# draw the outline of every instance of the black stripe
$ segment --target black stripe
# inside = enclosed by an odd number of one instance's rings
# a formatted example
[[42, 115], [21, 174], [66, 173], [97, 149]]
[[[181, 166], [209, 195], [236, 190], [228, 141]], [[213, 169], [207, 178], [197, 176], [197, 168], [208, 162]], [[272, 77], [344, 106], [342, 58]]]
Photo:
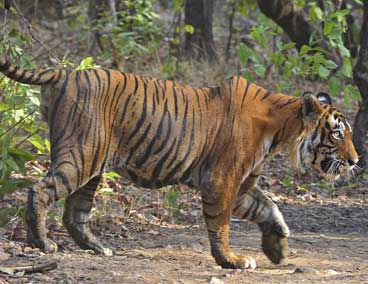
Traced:
[[[172, 125], [171, 115], [167, 107], [167, 100], [165, 100], [164, 110], [163, 115], [160, 122], [161, 127], [159, 128], [160, 132], [159, 132], [160, 134], [162, 130], [162, 126], [161, 121], [163, 123], [164, 116], [165, 117], [167, 117], [167, 121], [168, 123], [166, 135], [164, 139], [162, 141], [160, 145], [154, 152], [155, 155], [161, 152], [167, 144], [169, 139], [171, 135]], [[167, 116], [164, 115], [167, 114]]]
[[204, 214], [205, 219], [212, 219], [212, 220], [217, 218], [219, 215], [218, 214], [214, 215], [211, 215], [205, 212], [205, 208], [203, 211], [203, 216]]
[[18, 76], [15, 76], [18, 70], [19, 70], [19, 66], [12, 65], [11, 68], [14, 69], [10, 71], [10, 69], [6, 72], [7, 76], [11, 78], [16, 81], [18, 81]]
[[[67, 190], [69, 195], [70, 195], [73, 189], [72, 189], [68, 179], [64, 174], [60, 172], [55, 172], [57, 173], [53, 173], [52, 176], [55, 177], [59, 178], [64, 186]], [[56, 202], [58, 199], [58, 198], [56, 195], [55, 198]], [[57, 190], [56, 185], [55, 188], [56, 192]], [[57, 194], [57, 193], [58, 192], [54, 193]]]
[[[192, 151], [194, 139], [195, 125], [195, 113], [193, 109], [192, 114], [192, 124], [190, 137], [188, 145], [188, 148], [182, 160], [179, 162], [177, 164], [167, 175], [164, 179], [164, 182], [169, 182], [175, 175], [179, 169], [180, 168], [186, 163], [189, 156]], [[176, 156], [173, 157], [177, 160]]]
[[254, 98], [253, 96], [253, 100], [255, 100], [260, 92], [261, 92], [262, 88], [258, 88], [256, 92]]
[[205, 141], [203, 144], [202, 150], [200, 154], [197, 158], [198, 159], [193, 159], [192, 163], [191, 164], [185, 171], [180, 179], [181, 182], [186, 182], [188, 178], [191, 173], [192, 169], [196, 167], [200, 162], [201, 160], [205, 158], [205, 156], [204, 154], [206, 150], [208, 137], [208, 134], [206, 134]]
[[261, 203], [259, 200], [257, 200], [255, 208], [253, 209], [252, 210], [251, 216], [249, 218], [250, 221], [254, 221], [256, 217], [257, 211]]
[[72, 115], [71, 119], [74, 120], [76, 114], [77, 108], [81, 107], [80, 106], [81, 92], [80, 80], [80, 76], [78, 71], [76, 71], [75, 80], [77, 89], [76, 96], [76, 100], [74, 104], [73, 105]]
[[[64, 80], [64, 82], [61, 88], [60, 94], [59, 95], [56, 99], [54, 104], [52, 105], [57, 108], [59, 105], [61, 100], [64, 96], [66, 92], [67, 85], [69, 80], [69, 73], [67, 70], [66, 76]], [[50, 128], [52, 129], [53, 124], [55, 119], [56, 112], [54, 108], [51, 112], [52, 114], [50, 120]]]
[[160, 177], [160, 174], [162, 170], [164, 164], [167, 160], [167, 159], [173, 150], [174, 147], [176, 143], [176, 138], [175, 138], [172, 144], [167, 152], [158, 162], [156, 166], [153, 171], [152, 178], [155, 179]]
[[126, 162], [127, 166], [128, 165], [130, 160], [132, 156], [147, 137], [149, 130], [150, 132], [151, 127], [151, 123], [149, 123], [144, 132], [136, 143], [130, 150], [130, 152]]
[[267, 91], [264, 95], [261, 100], [262, 101], [269, 97], [269, 96], [273, 94], [269, 91]]
[[[161, 138], [163, 125], [165, 117], [168, 112], [167, 107], [167, 101], [165, 101], [164, 109], [156, 132], [156, 136], [152, 138], [152, 139], [148, 145], [145, 152], [141, 158], [137, 161], [136, 162], [136, 166], [140, 167], [147, 161], [151, 154], [153, 149], [153, 146], [157, 140]], [[162, 141], [161, 147], [163, 148], [167, 143], [171, 133], [171, 120], [169, 117], [168, 124], [168, 130], [165, 137]], [[157, 152], [157, 153], [161, 151], [162, 149]]]
[[[188, 108], [188, 103], [186, 99], [184, 99], [185, 108], [184, 115], [181, 128], [180, 133], [178, 140], [178, 142], [175, 153], [172, 158], [168, 165], [168, 168], [171, 167], [171, 166], [175, 160], [177, 158], [180, 147], [182, 147], [184, 136], [185, 138], [187, 124]], [[182, 94], [183, 96], [183, 98], [185, 98], [184, 94]]]
[[97, 146], [95, 151], [94, 152], [95, 154], [93, 158], [91, 167], [90, 172], [90, 176], [93, 176], [96, 170], [98, 161], [99, 161], [99, 154], [101, 146], [101, 140], [98, 134], [96, 138], [97, 128], [99, 126], [96, 126], [94, 130], [93, 144], [92, 149], [95, 149], [95, 147], [94, 147], [96, 139], [97, 139]]
[[245, 98], [247, 95], [250, 84], [250, 83], [247, 79], [246, 81], [246, 85], [244, 93], [242, 99], [241, 103], [241, 107], [242, 107], [245, 100]]
[[138, 132], [142, 126], [145, 121], [147, 113], [147, 86], [144, 82], [143, 87], [144, 85], [144, 90], [143, 95], [144, 93], [144, 99], [142, 108], [142, 112], [140, 118], [137, 123], [135, 128], [129, 137], [128, 140], [132, 139]]
[[287, 102], [279, 106], [280, 109], [288, 105], [298, 101], [298, 99], [296, 98], [289, 98]]
[[[33, 74], [31, 73], [32, 76], [30, 78], [27, 78], [27, 80], [32, 79], [29, 82], [30, 84], [39, 82], [44, 75], [50, 72], [55, 72], [52, 70], [43, 70], [45, 71], [38, 72], [36, 76], [33, 76]], [[25, 72], [21, 75], [24, 76], [25, 76], [27, 72]], [[43, 83], [47, 84], [50, 79], [49, 79], [45, 82]], [[52, 77], [53, 77], [56, 75], [54, 74]], [[23, 70], [26, 71], [28, 70]]]
[[156, 110], [156, 105], [160, 104], [159, 103], [158, 92], [159, 94], [159, 92], [156, 81], [153, 81], [154, 86], [155, 90], [152, 96], [153, 106], [151, 112], [152, 115], [154, 115]]
[[173, 82], [172, 92], [173, 90], [174, 104], [174, 110], [175, 120], [177, 120], [178, 116], [178, 109], [177, 94], [176, 92], [174, 83]]
[[[91, 82], [89, 76], [89, 72], [85, 70], [82, 70], [82, 71], [84, 75], [85, 80], [85, 84], [86, 90], [84, 95], [83, 100], [82, 110], [86, 112], [88, 111], [88, 103], [87, 105], [91, 92]], [[78, 118], [81, 119], [81, 117]], [[82, 115], [82, 112], [81, 113]]]
[[80, 159], [81, 170], [82, 174], [82, 176], [85, 170], [85, 157], [83, 149], [83, 145], [84, 145], [82, 138], [83, 138], [83, 131], [78, 137], [77, 139], [78, 143], [78, 151]]
[[246, 219], [248, 215], [251, 211], [255, 203], [256, 205], [257, 201], [253, 199], [253, 200], [250, 206], [249, 207], [242, 216], [241, 219]]
[[[254, 209], [252, 214], [250, 218], [250, 221], [255, 221], [256, 219], [260, 214], [266, 207], [263, 203], [259, 202], [257, 205], [256, 209]], [[258, 211], [260, 212], [257, 212]]]
[[111, 79], [111, 75], [110, 70], [106, 69], [103, 69], [107, 76], [107, 88], [106, 92], [104, 92], [105, 97], [102, 103], [102, 107], [104, 115], [104, 119], [105, 118], [105, 114], [108, 114], [107, 110], [106, 112], [108, 100], [110, 97]]
[[77, 187], [78, 189], [82, 178], [82, 176], [81, 171], [79, 167], [79, 162], [78, 164], [77, 159], [75, 155], [74, 151], [70, 151], [72, 159], [74, 162], [74, 169], [76, 170], [77, 180]]

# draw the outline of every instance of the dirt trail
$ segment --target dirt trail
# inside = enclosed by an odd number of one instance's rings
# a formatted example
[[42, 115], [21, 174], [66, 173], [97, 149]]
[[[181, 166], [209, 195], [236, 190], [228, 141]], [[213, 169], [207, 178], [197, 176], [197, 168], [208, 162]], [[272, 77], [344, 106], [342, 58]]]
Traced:
[[255, 226], [242, 221], [234, 220], [232, 224], [231, 242], [235, 252], [255, 257], [258, 267], [254, 270], [236, 270], [222, 269], [216, 265], [209, 252], [209, 245], [203, 222], [198, 225], [150, 225], [131, 222], [124, 223], [124, 228], [129, 234], [128, 238], [115, 234], [104, 234], [104, 243], [116, 248], [116, 255], [109, 257], [93, 255], [79, 250], [71, 242], [65, 231], [55, 231], [53, 237], [60, 244], [63, 251], [52, 255], [44, 255], [38, 251], [22, 245], [16, 245], [4, 242], [0, 244], [4, 252], [13, 254], [4, 262], [13, 263], [39, 258], [57, 260], [59, 268], [45, 273], [35, 273], [10, 277], [0, 273], [0, 283], [22, 283], [156, 283], [273, 283], [339, 283], [368, 283], [368, 200], [342, 197], [317, 201], [301, 202], [285, 202], [280, 206], [293, 234], [290, 240], [291, 255], [284, 265], [274, 265], [262, 254], [260, 247], [260, 234]]

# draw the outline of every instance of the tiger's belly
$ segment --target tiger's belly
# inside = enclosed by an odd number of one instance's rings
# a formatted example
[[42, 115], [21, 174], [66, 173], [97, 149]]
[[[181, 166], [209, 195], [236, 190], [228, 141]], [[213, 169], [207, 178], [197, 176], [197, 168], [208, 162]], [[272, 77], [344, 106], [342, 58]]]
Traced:
[[189, 157], [189, 155], [170, 157], [170, 155], [156, 156], [154, 155], [147, 157], [138, 152], [133, 154], [135, 156], [131, 158], [129, 154], [121, 155], [120, 158], [115, 158], [112, 164], [106, 170], [112, 170], [127, 178], [136, 184], [143, 187], [150, 188], [159, 188], [164, 186], [177, 184], [182, 183], [180, 184], [194, 185], [198, 179], [194, 173], [194, 169], [198, 164], [198, 159], [195, 157]]

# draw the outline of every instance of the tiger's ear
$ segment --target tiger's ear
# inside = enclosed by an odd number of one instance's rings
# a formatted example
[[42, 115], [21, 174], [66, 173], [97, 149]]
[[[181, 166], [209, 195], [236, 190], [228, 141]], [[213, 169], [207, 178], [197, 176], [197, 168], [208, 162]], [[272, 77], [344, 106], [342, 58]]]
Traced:
[[302, 117], [306, 122], [310, 122], [317, 121], [322, 111], [322, 108], [320, 103], [318, 99], [309, 92], [305, 92], [301, 97], [300, 99], [301, 101]]
[[328, 93], [324, 92], [319, 92], [317, 95], [317, 99], [321, 102], [319, 103], [325, 104], [332, 105], [332, 100]]

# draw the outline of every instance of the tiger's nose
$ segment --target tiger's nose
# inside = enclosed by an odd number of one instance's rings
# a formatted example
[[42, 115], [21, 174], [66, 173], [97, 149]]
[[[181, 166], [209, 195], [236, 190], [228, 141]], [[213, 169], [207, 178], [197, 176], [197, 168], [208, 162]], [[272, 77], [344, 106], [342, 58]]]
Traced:
[[359, 161], [353, 161], [355, 160], [348, 159], [347, 161], [350, 166], [356, 165], [355, 164]]

